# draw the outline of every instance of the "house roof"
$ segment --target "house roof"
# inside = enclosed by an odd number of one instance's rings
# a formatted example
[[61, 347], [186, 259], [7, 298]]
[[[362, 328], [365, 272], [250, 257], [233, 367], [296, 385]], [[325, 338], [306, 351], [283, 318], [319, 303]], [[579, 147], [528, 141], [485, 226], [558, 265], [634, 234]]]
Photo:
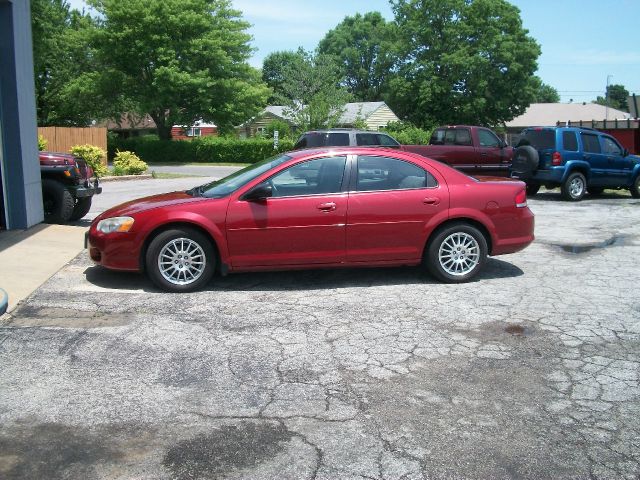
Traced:
[[[359, 118], [367, 119], [367, 118], [381, 107], [387, 105], [382, 101], [378, 102], [361, 102], [347, 103], [341, 116], [338, 123], [343, 124], [352, 124]], [[292, 119], [290, 115], [285, 114], [285, 109], [288, 107], [280, 106], [267, 106], [265, 111], [283, 119], [291, 121]]]
[[558, 122], [562, 123], [569, 122], [578, 122], [580, 121], [589, 122], [593, 120], [600, 121], [607, 119], [612, 120], [618, 119], [619, 120], [630, 118], [630, 114], [610, 107], [608, 109], [608, 115], [606, 106], [593, 103], [534, 103], [529, 106], [525, 113], [506, 123], [506, 126], [511, 128], [537, 126], [554, 125]]

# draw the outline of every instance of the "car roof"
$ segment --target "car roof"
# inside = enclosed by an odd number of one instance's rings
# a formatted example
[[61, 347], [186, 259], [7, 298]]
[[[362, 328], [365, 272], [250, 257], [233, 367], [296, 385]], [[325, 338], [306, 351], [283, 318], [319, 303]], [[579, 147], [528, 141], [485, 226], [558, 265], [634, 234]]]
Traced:
[[350, 132], [359, 133], [372, 133], [377, 134], [379, 133], [386, 134], [386, 132], [382, 132], [370, 130], [366, 130], [351, 128], [331, 128], [329, 129], [322, 129], [310, 130], [305, 132], [300, 135], [302, 136], [308, 134], [312, 134], [319, 133], [317, 134], [328, 133], [346, 133]]

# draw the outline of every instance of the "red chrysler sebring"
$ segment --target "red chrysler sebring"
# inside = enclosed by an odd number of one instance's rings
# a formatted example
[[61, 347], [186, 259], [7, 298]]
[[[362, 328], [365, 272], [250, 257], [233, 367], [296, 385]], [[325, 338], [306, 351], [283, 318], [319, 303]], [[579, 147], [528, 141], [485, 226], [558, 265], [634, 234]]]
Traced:
[[447, 282], [465, 282], [481, 271], [487, 256], [511, 253], [521, 250], [534, 240], [534, 216], [527, 206], [524, 183], [507, 179], [475, 179], [440, 163], [415, 154], [395, 150], [346, 147], [298, 151], [279, 155], [254, 164], [220, 180], [185, 191], [153, 196], [125, 203], [103, 213], [94, 220], [88, 233], [89, 252], [93, 261], [110, 269], [146, 272], [153, 282], [162, 289], [179, 292], [193, 291], [208, 283], [214, 273], [285, 269], [368, 266], [422, 265], [437, 279]]

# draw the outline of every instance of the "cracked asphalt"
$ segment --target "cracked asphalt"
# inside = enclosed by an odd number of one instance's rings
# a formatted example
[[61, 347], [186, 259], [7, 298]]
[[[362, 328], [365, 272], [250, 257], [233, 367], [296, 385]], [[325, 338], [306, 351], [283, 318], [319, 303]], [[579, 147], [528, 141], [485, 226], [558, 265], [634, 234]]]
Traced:
[[0, 477], [6, 479], [445, 479], [473, 478], [636, 479], [640, 477], [640, 301], [638, 295], [640, 244], [640, 201], [621, 193], [570, 203], [559, 201], [557, 194], [544, 192], [528, 202], [536, 215], [536, 242], [520, 253], [493, 258], [476, 281], [463, 285], [438, 284], [417, 268], [343, 270], [240, 274], [215, 279], [204, 292], [189, 294], [161, 294], [141, 275], [112, 272], [93, 266], [84, 251], [45, 284], [0, 325]]

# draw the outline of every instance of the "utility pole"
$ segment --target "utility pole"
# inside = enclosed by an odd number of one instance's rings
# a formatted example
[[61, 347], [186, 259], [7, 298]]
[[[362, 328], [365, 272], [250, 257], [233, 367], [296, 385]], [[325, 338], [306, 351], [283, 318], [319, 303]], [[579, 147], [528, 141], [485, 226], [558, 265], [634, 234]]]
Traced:
[[609, 99], [609, 84], [610, 78], [614, 76], [612, 75], [607, 75], [606, 88], [605, 98], [606, 98], [605, 102], [606, 106], [605, 115], [605, 130], [606, 128], [606, 123], [608, 120]]

